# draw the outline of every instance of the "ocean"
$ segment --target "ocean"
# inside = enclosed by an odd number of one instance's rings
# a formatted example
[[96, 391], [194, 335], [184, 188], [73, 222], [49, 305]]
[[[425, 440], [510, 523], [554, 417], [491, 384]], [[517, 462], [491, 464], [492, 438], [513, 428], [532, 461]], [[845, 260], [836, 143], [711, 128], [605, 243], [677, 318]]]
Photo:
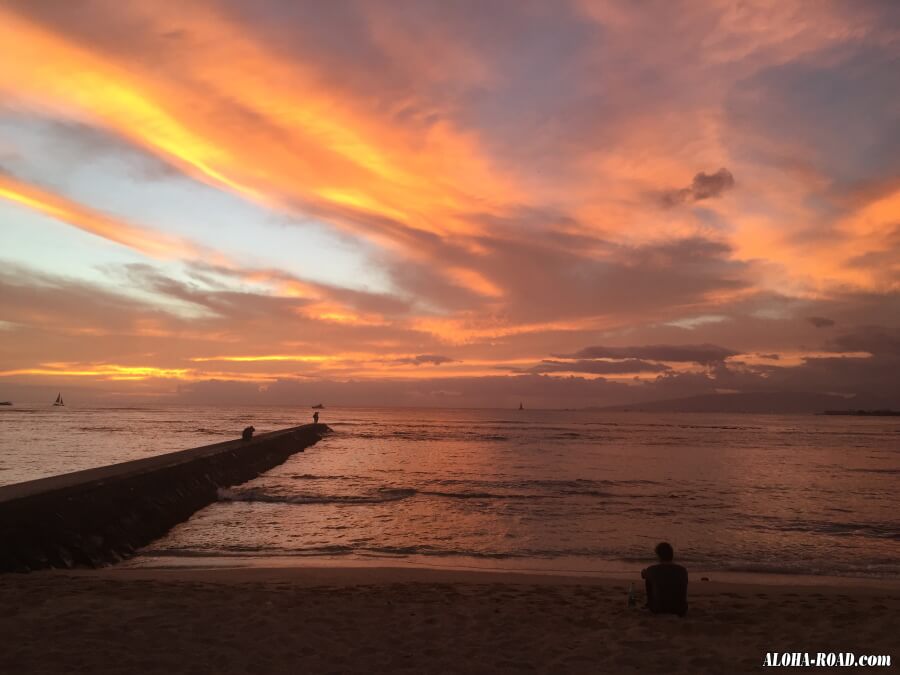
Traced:
[[[320, 412], [335, 433], [251, 482], [219, 490], [219, 500], [144, 549], [126, 565], [308, 564], [310, 560], [571, 572], [631, 572], [647, 564], [658, 540], [674, 544], [677, 559], [693, 570], [900, 578], [900, 420], [894, 418], [709, 414], [610, 413], [591, 411], [353, 408], [329, 408]], [[243, 427], [252, 424], [258, 433], [312, 421], [310, 409], [282, 407], [250, 408], [0, 408], [0, 485], [238, 438]]]

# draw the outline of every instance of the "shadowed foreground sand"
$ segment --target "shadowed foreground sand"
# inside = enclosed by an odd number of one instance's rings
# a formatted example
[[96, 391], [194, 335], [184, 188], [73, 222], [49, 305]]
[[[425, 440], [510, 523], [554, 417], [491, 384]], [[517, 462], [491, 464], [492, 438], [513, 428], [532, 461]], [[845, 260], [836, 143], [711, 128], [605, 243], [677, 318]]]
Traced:
[[[861, 654], [891, 654], [896, 664], [896, 627], [900, 614], [900, 588], [892, 587], [793, 587], [692, 583], [690, 615], [682, 620], [625, 609], [625, 584], [608, 580], [419, 570], [413, 569], [292, 569], [192, 570], [111, 570], [73, 574], [52, 572], [0, 576], [0, 673], [195, 673], [199, 674], [408, 672], [699, 673], [760, 672], [765, 651], [851, 651]], [[866, 672], [890, 672], [890, 668], [871, 668]]]

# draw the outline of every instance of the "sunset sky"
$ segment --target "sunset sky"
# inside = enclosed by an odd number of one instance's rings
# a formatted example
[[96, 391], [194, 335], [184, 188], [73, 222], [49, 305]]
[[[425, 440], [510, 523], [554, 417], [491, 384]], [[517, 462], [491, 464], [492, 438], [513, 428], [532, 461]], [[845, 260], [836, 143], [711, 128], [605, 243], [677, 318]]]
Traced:
[[870, 1], [625, 2], [196, 0], [192, 2], [3, 0], [0, 17], [0, 399], [40, 400], [61, 390], [72, 401], [168, 401], [412, 405], [583, 406], [737, 391], [793, 391], [859, 394], [900, 405], [900, 3]]

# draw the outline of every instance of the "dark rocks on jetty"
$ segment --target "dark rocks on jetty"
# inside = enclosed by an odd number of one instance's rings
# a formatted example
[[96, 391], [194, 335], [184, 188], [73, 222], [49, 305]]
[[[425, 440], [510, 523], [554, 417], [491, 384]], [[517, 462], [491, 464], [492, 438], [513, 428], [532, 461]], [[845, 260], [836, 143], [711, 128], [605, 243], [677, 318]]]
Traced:
[[258, 435], [249, 440], [236, 440], [138, 460], [0, 487], [0, 572], [25, 571], [46, 568], [98, 567], [120, 561], [167, 532], [173, 526], [188, 519], [193, 513], [216, 500], [218, 488], [243, 483], [285, 461], [289, 456], [314, 444], [330, 429], [325, 424], [311, 424]]

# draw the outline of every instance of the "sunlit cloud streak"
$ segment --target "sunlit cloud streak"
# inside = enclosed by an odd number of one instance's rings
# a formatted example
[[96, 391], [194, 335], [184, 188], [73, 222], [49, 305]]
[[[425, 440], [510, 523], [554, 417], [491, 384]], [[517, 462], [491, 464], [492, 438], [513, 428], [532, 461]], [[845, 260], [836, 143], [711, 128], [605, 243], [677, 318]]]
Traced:
[[[4, 17], [2, 36], [11, 65], [0, 71], [0, 82], [26, 101], [66, 109], [109, 126], [133, 142], [163, 157], [197, 177], [271, 206], [289, 208], [307, 203], [312, 211], [323, 210], [358, 232], [401, 241], [411, 236], [402, 230], [442, 233], [452, 228], [472, 229], [452, 213], [462, 209], [461, 196], [436, 191], [450, 186], [435, 174], [450, 171], [462, 182], [493, 181], [466, 137], [440, 125], [428, 128], [427, 146], [400, 151], [406, 143], [402, 129], [382, 125], [357, 113], [318, 85], [317, 74], [298, 62], [285, 62], [254, 37], [201, 2], [179, 10], [178, 22], [187, 38], [164, 42], [167, 50], [183, 57], [177, 64], [182, 81], [159, 79], [148, 62], [115, 63], [104, 58], [103, 53], [9, 14]], [[147, 36], [165, 35], [175, 28], [167, 16], [136, 5], [121, 8], [130, 18], [144, 20]], [[377, 216], [368, 232], [351, 217], [342, 218], [343, 212]], [[25, 78], [27, 63], [54, 64], [55, 68], [35, 67]], [[461, 163], [456, 169], [446, 164], [447, 150]], [[422, 213], [423, 206], [443, 206], [442, 213]], [[216, 111], [209, 108], [214, 100], [226, 103]], [[253, 125], [240, 124], [252, 115]]]
[[613, 347], [595, 346], [587, 347], [572, 354], [558, 356], [562, 358], [583, 359], [648, 359], [658, 361], [681, 362], [692, 362], [702, 364], [721, 362], [740, 353], [729, 349], [710, 344], [694, 345], [687, 344], [683, 345], [654, 345], [630, 347]]
[[28, 184], [0, 171], [0, 198], [44, 214], [95, 235], [158, 258], [211, 258], [215, 260], [216, 256], [207, 248], [193, 244], [179, 237], [169, 236], [125, 222], [121, 219], [114, 218], [37, 186]]

